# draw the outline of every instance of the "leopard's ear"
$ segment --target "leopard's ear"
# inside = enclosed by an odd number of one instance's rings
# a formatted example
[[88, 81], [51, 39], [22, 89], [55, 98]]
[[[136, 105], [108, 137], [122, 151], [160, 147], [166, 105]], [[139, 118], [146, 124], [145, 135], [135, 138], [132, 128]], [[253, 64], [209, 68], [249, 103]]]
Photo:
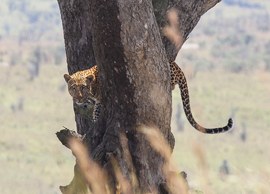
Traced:
[[64, 78], [67, 83], [68, 83], [68, 82], [71, 78], [71, 76], [67, 74], [64, 74]]
[[90, 75], [86, 77], [87, 84], [88, 83], [89, 83], [93, 82], [94, 78], [94, 76], [92, 75]]

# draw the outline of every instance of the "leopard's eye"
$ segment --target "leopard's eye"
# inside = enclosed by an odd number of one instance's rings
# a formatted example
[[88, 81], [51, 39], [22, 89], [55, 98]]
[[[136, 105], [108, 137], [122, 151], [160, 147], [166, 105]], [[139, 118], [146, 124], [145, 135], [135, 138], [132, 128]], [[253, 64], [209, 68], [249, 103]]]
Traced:
[[88, 75], [90, 76], [86, 77], [86, 82], [87, 84], [91, 84], [93, 82], [94, 78], [94, 76], [92, 75]]
[[83, 85], [82, 88], [83, 91], [86, 92], [89, 90], [87, 86]]
[[70, 87], [69, 90], [70, 94], [74, 94], [76, 92], [76, 88], [74, 87]]

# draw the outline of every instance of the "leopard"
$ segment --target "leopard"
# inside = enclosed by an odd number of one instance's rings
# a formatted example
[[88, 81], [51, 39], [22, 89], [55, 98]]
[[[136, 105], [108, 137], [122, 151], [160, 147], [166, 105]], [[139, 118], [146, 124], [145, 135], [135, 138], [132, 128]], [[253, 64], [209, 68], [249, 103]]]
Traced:
[[[89, 69], [79, 71], [71, 75], [65, 74], [64, 77], [68, 85], [68, 90], [70, 94], [78, 105], [87, 102], [94, 104], [93, 115], [93, 119], [95, 123], [97, 121], [101, 111], [101, 98], [99, 82], [99, 72], [97, 66], [97, 64]], [[191, 111], [190, 100], [187, 81], [183, 71], [177, 64], [174, 60], [170, 64], [170, 78], [171, 76], [170, 82], [171, 90], [174, 90], [175, 86], [178, 84], [181, 94], [182, 101], [183, 107], [186, 117], [189, 122], [194, 128], [200, 132], [208, 134], [212, 134], [221, 133], [225, 132], [231, 129], [233, 125], [233, 119], [229, 118], [227, 125], [223, 127], [213, 128], [206, 128], [202, 126], [196, 122]]]
[[68, 87], [68, 91], [69, 93], [72, 97], [77, 108], [77, 109], [81, 109], [82, 106], [83, 108], [88, 110], [80, 112], [89, 112], [88, 109], [92, 110], [90, 105], [93, 104], [92, 120], [96, 123], [100, 116], [101, 110], [101, 93], [99, 85], [99, 74], [97, 66], [95, 65], [89, 69], [78, 71], [71, 75], [68, 74], [64, 74], [64, 78], [67, 83]]

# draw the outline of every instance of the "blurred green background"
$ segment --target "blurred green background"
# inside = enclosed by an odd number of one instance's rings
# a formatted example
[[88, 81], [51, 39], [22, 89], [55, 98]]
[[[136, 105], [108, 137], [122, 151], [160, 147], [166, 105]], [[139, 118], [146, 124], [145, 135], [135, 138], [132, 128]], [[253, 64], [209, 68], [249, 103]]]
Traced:
[[[204, 15], [179, 54], [177, 61], [184, 71], [187, 77], [190, 90], [191, 105], [195, 119], [204, 126], [209, 127], [222, 126], [226, 124], [229, 117], [234, 118], [235, 128], [230, 133], [215, 135], [205, 135], [198, 132], [190, 126], [183, 112], [178, 87], [173, 93], [173, 111], [172, 126], [176, 139], [176, 145], [173, 155], [174, 162], [179, 170], [187, 172], [190, 186], [208, 193], [219, 194], [270, 194], [270, 52], [270, 2], [261, 0], [224, 0]], [[1, 0], [0, 9], [0, 130], [0, 194], [53, 194], [60, 193], [58, 186], [68, 184], [73, 176], [74, 159], [70, 151], [60, 144], [54, 133], [64, 126], [75, 130], [74, 114], [71, 101], [63, 77], [67, 70], [66, 64], [61, 20], [56, 0]]]

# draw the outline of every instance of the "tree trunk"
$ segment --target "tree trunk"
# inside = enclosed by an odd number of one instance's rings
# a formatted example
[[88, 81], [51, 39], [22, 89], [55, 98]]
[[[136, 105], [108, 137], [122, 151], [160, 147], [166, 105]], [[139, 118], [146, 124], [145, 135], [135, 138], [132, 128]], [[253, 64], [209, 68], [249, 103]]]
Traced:
[[[138, 180], [140, 191], [144, 193], [149, 192], [163, 181], [163, 175], [162, 171], [163, 161], [162, 157], [154, 151], [139, 130], [141, 128], [157, 128], [167, 138], [170, 131], [171, 103], [171, 95], [169, 81], [169, 68], [153, 11], [152, 4], [150, 1], [143, 1], [140, 3], [136, 3], [132, 0], [103, 1], [93, 0], [91, 5], [93, 22], [92, 25], [93, 44], [95, 52], [96, 60], [100, 70], [101, 84], [104, 109], [104, 116], [100, 123], [106, 123], [105, 128], [101, 131], [105, 131], [101, 144], [102, 149], [97, 150], [97, 155], [103, 157], [98, 159], [106, 163], [111, 161], [105, 158], [105, 154], [112, 153], [115, 158], [120, 165], [121, 171], [125, 177], [129, 179], [131, 172], [129, 168], [130, 164], [125, 161], [124, 153], [126, 148], [122, 147], [120, 139], [121, 135], [126, 136], [128, 140], [127, 143], [132, 162], [135, 168], [135, 173]], [[99, 129], [103, 126], [99, 125]]]
[[[220, 0], [193, 0], [189, 1], [181, 0], [168, 1], [158, 0], [149, 1], [117, 0], [100, 1], [96, 0], [58, 0], [63, 26], [69, 74], [92, 67], [97, 62], [100, 74], [102, 97], [103, 112], [97, 124], [93, 123], [91, 117], [84, 117], [76, 111], [78, 107], [74, 107], [78, 133], [85, 136], [84, 141], [91, 157], [95, 161], [106, 171], [111, 192], [115, 192], [118, 184], [122, 193], [147, 193], [151, 192], [162, 193], [174, 193], [168, 184], [168, 177], [165, 168], [168, 157], [155, 147], [145, 134], [157, 131], [170, 146], [171, 152], [175, 142], [170, 130], [171, 110], [171, 97], [170, 78], [168, 61], [173, 61], [184, 42], [203, 14]], [[171, 42], [163, 33], [165, 27], [172, 24], [167, 19], [167, 11], [172, 8], [176, 9], [178, 17], [177, 29], [181, 38], [179, 43]], [[75, 180], [79, 170], [75, 167], [75, 176], [72, 183], [72, 189], [67, 187], [60, 189], [64, 193], [84, 193], [88, 191], [80, 192]], [[74, 135], [70, 133], [58, 133], [59, 140], [69, 147], [66, 138]], [[118, 171], [127, 183], [124, 185], [119, 179]], [[81, 135], [75, 137], [80, 139]]]

